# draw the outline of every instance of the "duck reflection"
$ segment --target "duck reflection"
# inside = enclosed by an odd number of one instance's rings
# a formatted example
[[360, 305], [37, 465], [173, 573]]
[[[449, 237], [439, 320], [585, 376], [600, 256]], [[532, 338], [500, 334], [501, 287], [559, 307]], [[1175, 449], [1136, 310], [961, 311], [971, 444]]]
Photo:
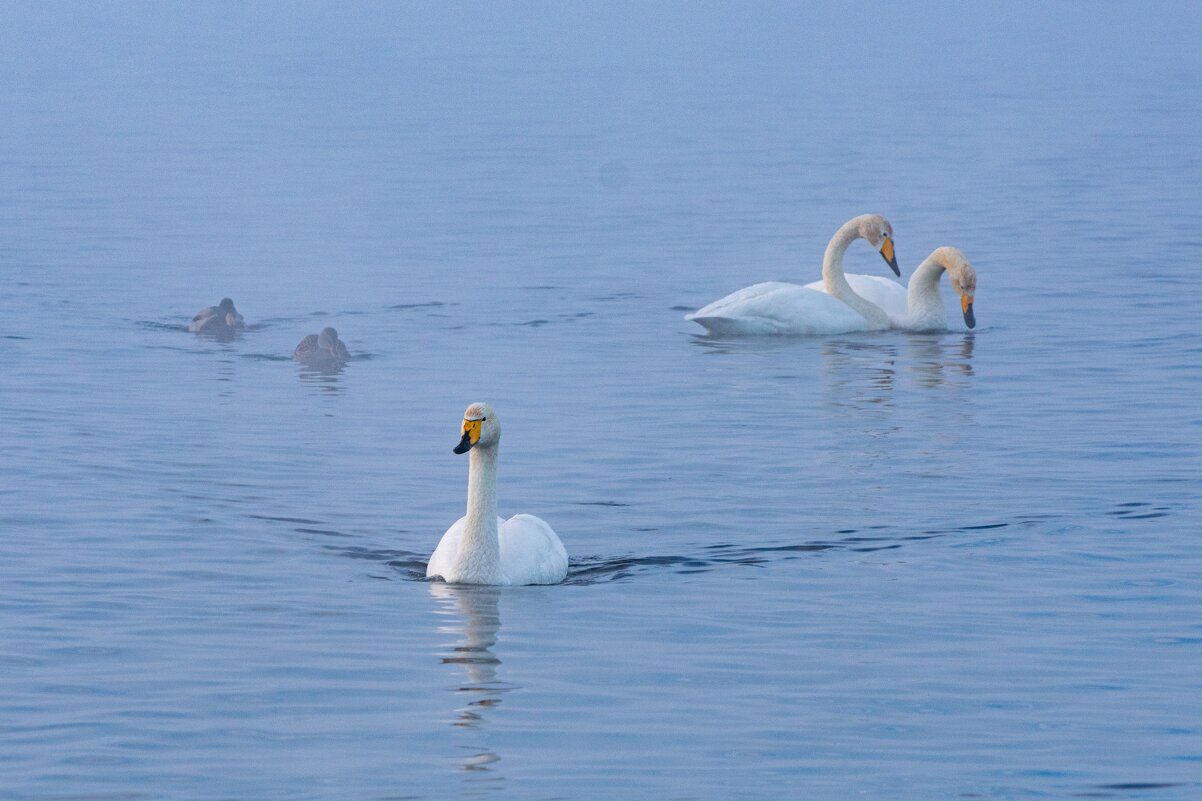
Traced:
[[933, 388], [956, 382], [961, 377], [974, 375], [972, 360], [975, 343], [975, 333], [968, 332], [958, 336], [951, 336], [936, 334], [912, 334], [907, 337], [908, 351], [912, 357], [910, 361], [912, 368], [917, 375], [917, 385], [926, 388]]
[[[460, 639], [441, 657], [442, 664], [462, 666], [466, 680], [454, 689], [463, 702], [451, 724], [455, 728], [483, 735], [487, 730], [487, 713], [499, 706], [503, 695], [514, 687], [498, 680], [497, 670], [502, 661], [493, 653], [501, 623], [498, 608], [500, 588], [487, 586], [453, 585], [438, 582], [430, 584], [430, 592], [442, 605], [441, 613], [455, 617], [455, 622], [439, 626], [439, 631], [458, 635]], [[463, 746], [470, 753], [461, 763], [462, 771], [493, 773], [493, 765], [501, 759], [493, 750], [485, 745]], [[488, 777], [499, 782], [500, 777]]]
[[346, 366], [344, 362], [316, 365], [303, 364], [299, 367], [298, 377], [301, 382], [312, 384], [323, 391], [332, 392], [339, 392], [343, 388], [339, 383], [339, 378]]

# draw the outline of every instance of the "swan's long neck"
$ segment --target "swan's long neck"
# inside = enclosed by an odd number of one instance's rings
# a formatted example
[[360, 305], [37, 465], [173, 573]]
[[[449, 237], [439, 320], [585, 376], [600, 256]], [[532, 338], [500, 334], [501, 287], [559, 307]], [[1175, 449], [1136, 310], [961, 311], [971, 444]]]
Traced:
[[936, 329], [946, 328], [946, 318], [943, 303], [939, 293], [939, 284], [946, 267], [932, 256], [926, 259], [913, 273], [909, 282], [907, 291], [908, 327], [912, 328], [921, 327]]
[[464, 529], [457, 558], [461, 583], [495, 583], [500, 574], [500, 555], [496, 493], [497, 445], [485, 448], [479, 447], [471, 449], [470, 455], [467, 508]]
[[860, 296], [854, 291], [845, 276], [843, 268], [843, 256], [850, 244], [861, 236], [854, 220], [845, 224], [837, 231], [828, 244], [824, 255], [823, 266], [823, 277], [824, 289], [828, 294], [841, 300], [868, 320], [870, 324], [880, 328], [889, 328], [891, 324], [887, 314], [879, 307]]

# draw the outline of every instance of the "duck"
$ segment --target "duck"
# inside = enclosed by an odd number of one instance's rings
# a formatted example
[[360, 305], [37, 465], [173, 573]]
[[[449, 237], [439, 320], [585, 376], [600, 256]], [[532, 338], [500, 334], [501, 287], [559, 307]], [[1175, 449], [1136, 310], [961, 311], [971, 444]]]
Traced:
[[[889, 316], [893, 328], [918, 332], [943, 331], [948, 328], [943, 301], [939, 292], [940, 279], [946, 273], [950, 285], [959, 298], [964, 322], [970, 330], [976, 326], [974, 305], [977, 276], [975, 270], [962, 251], [952, 246], [942, 246], [934, 250], [912, 274], [906, 288], [895, 282], [872, 275], [850, 274], [845, 277], [857, 293], [880, 308]], [[812, 282], [807, 288], [825, 291], [822, 282]]]
[[822, 289], [782, 282], [765, 282], [746, 287], [709, 304], [684, 318], [702, 325], [710, 335], [817, 335], [882, 330], [892, 327], [892, 321], [880, 307], [862, 298], [847, 280], [843, 271], [843, 256], [850, 243], [863, 238], [878, 250], [895, 275], [900, 276], [894, 245], [893, 229], [888, 220], [879, 214], [864, 214], [847, 221], [834, 233], [824, 253]]
[[463, 415], [460, 442], [452, 449], [455, 454], [469, 453], [467, 513], [446, 530], [428, 561], [426, 577], [439, 578], [448, 583], [502, 586], [559, 584], [567, 577], [568, 557], [563, 542], [547, 522], [532, 514], [518, 514], [506, 520], [497, 515], [496, 475], [501, 428], [497, 414], [488, 403], [478, 402], [468, 406]]
[[304, 337], [294, 350], [293, 359], [308, 365], [322, 367], [339, 365], [349, 359], [349, 354], [345, 345], [339, 338], [337, 331], [332, 327], [326, 327], [318, 334], [311, 334]]
[[235, 308], [232, 300], [227, 297], [222, 299], [218, 305], [205, 308], [198, 312], [192, 319], [188, 326], [189, 332], [211, 334], [231, 334], [238, 330], [245, 328], [245, 322], [243, 317]]

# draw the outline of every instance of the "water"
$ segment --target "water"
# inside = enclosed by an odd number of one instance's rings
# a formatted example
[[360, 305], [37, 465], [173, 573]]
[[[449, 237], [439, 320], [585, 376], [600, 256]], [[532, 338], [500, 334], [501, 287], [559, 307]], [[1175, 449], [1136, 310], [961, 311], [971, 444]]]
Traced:
[[[16, 3], [0, 33], [0, 360], [0, 796], [6, 799], [791, 798], [1197, 798], [1202, 795], [1202, 564], [1195, 543], [1202, 496], [1198, 254], [1202, 239], [1197, 7], [962, 10], [937, 5], [816, 10], [664, 7], [352, 8], [318, 4], [63, 8]], [[743, 341], [705, 340], [683, 313], [760, 279], [813, 280], [828, 236], [847, 218], [869, 210], [891, 218], [905, 276], [938, 244], [960, 246], [979, 270], [976, 331]], [[425, 556], [463, 508], [467, 461], [451, 454], [464, 406], [488, 399], [502, 416], [501, 513], [536, 512], [557, 528], [573, 559], [565, 586], [520, 589], [454, 588], [422, 581]], [[297, 341], [330, 324], [356, 356], [340, 373], [309, 372], [287, 359]], [[253, 328], [227, 344], [184, 333], [191, 314], [229, 294]], [[847, 253], [851, 270], [884, 274], [879, 257], [861, 244]]]

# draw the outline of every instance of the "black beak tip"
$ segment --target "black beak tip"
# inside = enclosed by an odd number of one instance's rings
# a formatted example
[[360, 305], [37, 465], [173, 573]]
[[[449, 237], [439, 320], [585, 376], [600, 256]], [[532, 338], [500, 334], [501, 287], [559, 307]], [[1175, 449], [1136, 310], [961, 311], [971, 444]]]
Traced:
[[894, 251], [890, 257], [886, 257], [883, 249], [881, 253], [883, 259], [884, 259], [897, 277], [901, 277], [900, 269], [896, 258], [896, 254]]
[[452, 449], [455, 454], [462, 454], [467, 452], [472, 446], [469, 433], [465, 433], [459, 443]]
[[969, 329], [975, 328], [976, 321], [975, 320], [975, 315], [971, 306], [971, 304], [964, 312], [964, 319], [966, 324]]

